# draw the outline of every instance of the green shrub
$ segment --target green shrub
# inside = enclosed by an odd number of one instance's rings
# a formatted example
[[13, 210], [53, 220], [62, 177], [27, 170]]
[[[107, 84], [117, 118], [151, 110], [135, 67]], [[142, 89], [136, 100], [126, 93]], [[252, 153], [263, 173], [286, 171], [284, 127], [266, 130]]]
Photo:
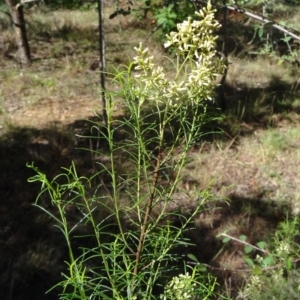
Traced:
[[[272, 237], [269, 245], [263, 241], [258, 242], [256, 245], [252, 245], [246, 241], [247, 237], [243, 235], [238, 238], [232, 237], [225, 232], [220, 235], [224, 237], [223, 242], [226, 243], [232, 240], [236, 241], [244, 245], [245, 259], [252, 273], [246, 281], [244, 288], [241, 288], [237, 299], [252, 300], [258, 299], [263, 300], [275, 299], [278, 300], [295, 300], [299, 298], [300, 286], [300, 272], [297, 266], [299, 260], [299, 252], [300, 248], [297, 240], [300, 236], [299, 221], [299, 216], [292, 219], [288, 219], [284, 222], [280, 223], [279, 227]], [[255, 253], [255, 258], [252, 257]]]
[[[191, 245], [190, 241], [185, 238], [184, 233], [192, 224], [194, 216], [199, 213], [210, 199], [209, 193], [195, 190], [191, 195], [177, 189], [182, 168], [189, 162], [188, 151], [202, 134], [202, 125], [210, 117], [206, 115], [206, 101], [212, 97], [216, 77], [224, 68], [223, 61], [216, 58], [216, 36], [212, 34], [220, 26], [214, 19], [214, 9], [209, 5], [197, 14], [202, 21], [194, 21], [190, 18], [178, 26], [178, 32], [171, 32], [165, 47], [174, 47], [178, 59], [174, 63], [174, 79], [166, 78], [163, 68], [154, 64], [148, 49], [144, 49], [141, 43], [136, 49], [137, 54], [132, 64], [124, 71], [117, 71], [113, 81], [116, 92], [107, 92], [107, 127], [102, 127], [96, 121], [91, 128], [98, 133], [96, 138], [103, 147], [97, 150], [99, 171], [90, 178], [78, 176], [74, 164], [52, 180], [47, 179], [46, 175], [33, 165], [29, 166], [38, 174], [28, 180], [32, 182], [42, 182], [42, 190], [35, 204], [51, 216], [65, 237], [69, 251], [68, 274], [63, 274], [63, 279], [57, 286], [61, 287], [60, 299], [169, 299], [196, 298], [207, 299], [215, 293], [216, 279], [205, 273], [205, 268], [199, 264], [192, 266], [186, 265], [176, 250]], [[129, 114], [120, 119], [113, 116], [114, 99], [124, 99]], [[48, 195], [57, 211], [47, 210], [39, 205], [39, 199]], [[181, 193], [189, 199], [193, 199], [194, 207], [186, 211], [177, 196]], [[83, 241], [79, 255], [76, 245], [80, 238], [88, 238], [90, 247], [84, 245]], [[93, 195], [88, 195], [88, 187], [100, 177], [100, 184], [95, 187]], [[127, 162], [126, 168], [119, 168], [119, 161]], [[78, 214], [76, 218], [70, 212], [75, 207]], [[84, 233], [78, 231], [80, 227], [84, 227]], [[185, 265], [184, 269], [178, 267], [179, 263]], [[175, 151], [180, 146], [181, 152]]]

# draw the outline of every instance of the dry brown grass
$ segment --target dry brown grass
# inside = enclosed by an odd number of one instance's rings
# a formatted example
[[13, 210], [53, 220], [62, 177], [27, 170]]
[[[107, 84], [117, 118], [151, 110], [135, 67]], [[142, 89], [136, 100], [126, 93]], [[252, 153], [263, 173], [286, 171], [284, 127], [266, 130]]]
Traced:
[[188, 165], [183, 173], [183, 185], [196, 183], [201, 190], [210, 189], [221, 198], [231, 198], [250, 199], [265, 201], [279, 206], [283, 205], [291, 208], [293, 213], [298, 214], [300, 205], [299, 198], [300, 183], [297, 175], [300, 171], [300, 155], [299, 146], [300, 136], [298, 128], [299, 118], [295, 115], [293, 122], [282, 121], [277, 129], [256, 129], [253, 135], [240, 138], [232, 143], [221, 144], [217, 142], [211, 145], [208, 149], [202, 153], [201, 149], [192, 153], [192, 162]]
[[228, 84], [238, 89], [247, 88], [264, 88], [268, 87], [273, 84], [274, 79], [279, 79], [284, 83], [291, 85], [295, 83], [295, 79], [300, 76], [300, 71], [296, 67], [292, 67], [288, 64], [282, 64], [280, 65], [267, 59], [262, 57], [260, 58], [252, 59], [233, 57], [231, 59], [232, 63], [229, 68], [228, 75]]
[[[98, 17], [96, 11], [62, 11], [32, 12], [26, 16], [28, 24], [28, 32], [33, 60], [32, 65], [26, 69], [20, 69], [18, 65], [11, 60], [2, 60], [1, 65], [2, 71], [0, 77], [2, 83], [0, 97], [0, 104], [2, 115], [0, 115], [0, 123], [3, 128], [7, 122], [17, 125], [43, 126], [49, 122], [71, 122], [77, 119], [93, 115], [93, 111], [101, 109], [101, 105], [98, 66], [99, 62], [98, 37]], [[144, 29], [151, 28], [150, 20], [142, 20], [146, 24], [134, 22], [132, 15], [126, 18], [122, 16], [109, 20], [108, 16], [113, 12], [114, 8], [109, 6], [105, 8], [105, 30], [107, 71], [111, 72], [116, 68], [123, 65], [127, 65], [135, 54], [133, 48], [138, 45], [139, 41], [145, 41], [155, 56], [159, 58], [158, 63], [162, 63], [164, 59], [161, 55], [160, 45], [153, 43], [152, 37], [146, 40], [149, 32]], [[7, 48], [7, 54], [14, 56], [16, 47], [11, 30], [7, 29], [3, 34], [4, 41]], [[111, 88], [108, 80], [107, 89]], [[116, 106], [117, 111], [121, 106]]]

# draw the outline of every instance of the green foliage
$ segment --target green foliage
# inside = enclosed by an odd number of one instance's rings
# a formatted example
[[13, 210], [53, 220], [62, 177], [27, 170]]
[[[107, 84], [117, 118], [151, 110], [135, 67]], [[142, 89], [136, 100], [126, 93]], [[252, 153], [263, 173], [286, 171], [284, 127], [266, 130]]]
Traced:
[[[261, 241], [253, 245], [247, 242], [247, 237], [243, 235], [238, 238], [232, 237], [225, 232], [220, 235], [224, 237], [223, 242], [228, 242], [232, 240], [244, 245], [245, 261], [252, 271], [252, 275], [248, 278], [245, 286], [239, 293], [238, 299], [254, 300], [259, 299], [265, 300], [270, 299], [299, 299], [299, 287], [300, 271], [296, 268], [296, 264], [299, 260], [299, 253], [300, 247], [297, 241], [300, 235], [299, 226], [300, 224], [298, 216], [291, 220], [289, 218], [284, 222], [280, 223], [278, 230], [274, 233], [272, 242], [268, 245], [265, 241]], [[249, 255], [255, 251], [256, 255], [255, 258]]]
[[155, 15], [156, 21], [157, 19], [157, 24], [161, 27], [164, 32], [170, 32], [176, 26], [177, 22], [176, 23], [177, 18], [177, 14], [175, 13], [173, 7], [175, 6], [172, 4], [167, 7], [165, 7], [158, 9]]
[[[95, 121], [92, 129], [97, 131], [96, 139], [105, 147], [95, 153], [100, 157], [108, 157], [98, 163], [100, 170], [90, 178], [78, 176], [74, 163], [70, 168], [63, 168], [63, 172], [51, 180], [32, 164], [28, 166], [38, 174], [29, 179], [30, 182], [40, 182], [42, 186], [36, 204], [54, 220], [58, 229], [64, 234], [69, 252], [68, 271], [63, 275], [63, 279], [57, 286], [61, 288], [60, 299], [179, 299], [195, 297], [203, 299], [207, 299], [215, 293], [216, 281], [201, 265], [187, 266], [182, 270], [177, 267], [183, 258], [176, 254], [176, 249], [191, 246], [191, 242], [184, 235], [185, 231], [193, 225], [192, 220], [210, 199], [209, 193], [195, 190], [192, 195], [185, 195], [193, 198], [194, 206], [189, 213], [180, 209], [182, 203], [177, 203], [177, 208], [172, 208], [177, 201], [174, 195], [180, 192], [178, 185], [183, 167], [189, 162], [188, 151], [202, 134], [202, 125], [207, 120], [205, 100], [210, 98], [214, 90], [216, 77], [224, 68], [222, 60], [216, 59], [215, 54], [216, 37], [212, 33], [220, 26], [214, 19], [214, 11], [209, 3], [207, 7], [197, 13], [202, 22], [189, 20], [178, 26], [178, 32], [171, 33], [165, 46], [174, 47], [178, 59], [174, 63], [174, 79], [166, 78], [163, 68], [154, 64], [148, 49], [144, 49], [141, 43], [136, 49], [137, 55], [129, 67], [116, 72], [112, 83], [116, 92], [107, 92], [107, 124], [104, 129]], [[122, 98], [129, 114], [121, 118], [114, 118], [114, 100]], [[49, 197], [56, 211], [48, 210], [39, 204], [42, 197]], [[75, 246], [83, 238], [88, 238], [91, 246], [82, 245], [79, 249]], [[129, 164], [123, 170], [117, 166], [121, 159]], [[153, 291], [156, 286], [165, 287], [161, 293]], [[93, 195], [87, 195], [90, 185], [95, 189]], [[94, 188], [93, 183], [97, 178], [101, 179], [99, 184]], [[182, 152], [175, 154], [175, 147], [180, 147]], [[77, 214], [74, 221], [72, 212], [75, 207]], [[165, 170], [171, 167], [171, 175]], [[77, 228], [84, 227], [83, 233]], [[156, 212], [157, 216], [153, 216], [152, 212]]]
[[238, 0], [234, 2], [238, 3], [236, 4], [242, 7], [251, 7], [263, 5], [267, 5], [270, 4], [271, 1], [269, 0]]
[[[271, 24], [262, 24], [256, 25], [253, 27], [262, 43], [262, 47], [255, 51], [250, 52], [254, 54], [274, 59], [279, 65], [285, 62], [294, 63], [299, 63], [299, 50], [293, 46], [300, 43], [296, 41], [286, 34], [281, 35], [282, 37], [275, 39], [270, 39], [270, 28], [267, 26]], [[276, 44], [284, 44], [286, 49], [285, 54], [280, 53], [276, 51]], [[291, 24], [289, 28], [294, 28]]]
[[198, 266], [192, 269], [192, 276], [187, 272], [184, 274], [180, 274], [179, 276], [173, 277], [171, 281], [166, 285], [164, 292], [160, 297], [160, 299], [167, 300], [176, 300], [195, 299], [195, 297], [199, 297], [199, 294], [203, 296], [202, 300], [208, 299], [215, 294], [216, 278], [215, 278], [208, 274], [201, 274], [201, 270], [198, 270]]
[[[268, 18], [270, 22], [257, 23], [252, 26], [255, 32], [255, 36], [260, 40], [260, 47], [250, 53], [271, 58], [275, 60], [280, 64], [285, 62], [294, 63], [299, 63], [299, 46], [298, 48], [299, 41], [293, 38], [286, 33], [272, 27], [276, 23], [273, 19], [273, 13], [275, 16], [275, 11], [273, 11], [274, 2], [267, 0], [265, 1], [236, 1], [237, 5], [238, 5], [242, 8], [253, 10], [257, 6], [261, 6], [261, 12], [257, 12], [258, 15], [264, 17]], [[297, 31], [294, 31], [295, 25], [285, 20], [280, 20], [279, 24], [292, 33], [297, 33]], [[283, 51], [278, 50], [278, 48], [285, 48], [285, 50]]]
[[166, 5], [162, 4], [158, 5], [150, 5], [149, 8], [157, 22], [162, 32], [163, 36], [173, 30], [176, 30], [176, 24], [181, 22], [188, 17], [195, 17], [195, 11], [194, 7], [191, 2], [182, 0], [174, 1]]

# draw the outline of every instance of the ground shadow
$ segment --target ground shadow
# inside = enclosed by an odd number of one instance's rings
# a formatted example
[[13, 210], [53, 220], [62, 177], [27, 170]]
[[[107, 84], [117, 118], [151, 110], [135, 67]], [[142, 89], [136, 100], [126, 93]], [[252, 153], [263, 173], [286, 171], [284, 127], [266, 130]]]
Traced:
[[[0, 293], [4, 299], [57, 299], [57, 290], [44, 294], [49, 289], [61, 278], [61, 272], [66, 270], [66, 266], [63, 262], [67, 257], [67, 253], [61, 233], [53, 227], [53, 222], [46, 214], [33, 205], [41, 189], [39, 184], [27, 182], [28, 178], [35, 175], [31, 169], [27, 168], [26, 164], [32, 162], [50, 178], [52, 178], [61, 172], [61, 166], [69, 167], [74, 160], [81, 175], [87, 174], [92, 167], [91, 156], [88, 152], [76, 148], [76, 146], [89, 147], [89, 143], [78, 145], [73, 134], [72, 135], [67, 127], [63, 130], [54, 126], [41, 130], [31, 128], [15, 128], [0, 138], [0, 162], [1, 166], [0, 179], [1, 218], [0, 223], [0, 267], [2, 271], [0, 277]], [[48, 198], [44, 203], [47, 208], [51, 208], [51, 203]], [[81, 124], [81, 130], [86, 125]]]
[[[94, 158], [90, 150], [97, 149], [102, 153], [107, 153], [108, 149], [106, 142], [97, 143], [97, 130], [91, 128], [92, 124], [100, 124], [101, 120], [94, 119], [90, 121], [79, 120], [68, 126], [61, 127], [56, 123], [45, 129], [25, 128], [14, 128], [0, 138], [0, 162], [1, 166], [0, 179], [1, 214], [0, 225], [0, 267], [3, 271], [0, 276], [0, 293], [4, 298], [17, 300], [26, 299], [57, 299], [58, 290], [54, 290], [46, 294], [44, 293], [61, 279], [61, 272], [67, 272], [65, 261], [68, 255], [62, 234], [55, 228], [52, 220], [43, 212], [33, 205], [42, 187], [38, 184], [27, 182], [28, 178], [35, 175], [32, 170], [26, 167], [26, 163], [32, 163], [52, 178], [61, 172], [61, 167], [68, 167], [74, 162], [80, 176], [92, 176], [96, 170]], [[197, 246], [189, 249], [198, 257], [199, 261], [209, 264], [220, 248], [220, 242], [216, 238], [216, 229], [230, 220], [234, 220], [242, 216], [244, 207], [242, 203], [251, 203], [253, 213], [247, 217], [248, 222], [254, 222], [257, 217], [265, 220], [266, 228], [273, 228], [281, 218], [274, 220], [274, 214], [269, 204], [263, 204], [260, 200], [244, 199], [236, 199], [232, 198], [230, 206], [221, 202], [221, 210], [217, 210], [219, 216], [213, 220], [210, 228], [202, 218], [211, 218], [212, 207], [208, 206], [199, 220], [199, 228], [189, 236]], [[52, 206], [50, 200], [46, 197], [43, 201], [43, 206], [51, 210]], [[109, 190], [109, 180], [103, 175], [100, 181]], [[128, 138], [125, 131], [116, 136], [119, 141]], [[183, 253], [187, 254], [186, 250], [180, 249]], [[265, 215], [267, 206], [269, 213]], [[257, 235], [257, 231], [251, 234]]]

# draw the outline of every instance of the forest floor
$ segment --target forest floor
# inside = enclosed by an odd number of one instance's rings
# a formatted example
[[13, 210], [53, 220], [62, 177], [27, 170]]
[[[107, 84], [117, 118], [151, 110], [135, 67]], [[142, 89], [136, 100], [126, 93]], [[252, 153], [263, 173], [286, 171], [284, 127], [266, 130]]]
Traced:
[[[50, 219], [33, 205], [40, 190], [38, 185], [26, 182], [33, 174], [25, 165], [33, 162], [51, 178], [58, 174], [62, 167], [69, 167], [74, 161], [81, 176], [93, 175], [94, 159], [90, 153], [82, 148], [93, 149], [94, 145], [91, 139], [80, 137], [89, 133], [91, 126], [90, 120], [101, 123], [94, 113], [101, 114], [102, 108], [99, 84], [97, 18], [96, 11], [61, 11], [31, 11], [26, 15], [33, 62], [28, 68], [21, 69], [14, 59], [16, 47], [10, 27], [5, 29], [5, 20], [1, 21], [4, 42], [9, 58], [3, 54], [0, 60], [0, 166], [0, 215], [0, 294], [9, 300], [30, 299], [58, 299], [55, 292], [44, 295], [45, 291], [56, 283], [65, 267], [66, 251], [63, 240]], [[232, 64], [229, 69], [226, 92], [229, 107], [223, 114], [223, 121], [212, 129], [215, 133], [200, 141], [190, 154], [194, 160], [183, 170], [181, 188], [188, 193], [196, 185], [199, 190], [210, 190], [218, 201], [221, 209], [206, 211], [195, 219], [196, 224], [205, 234], [205, 238], [192, 236], [197, 246], [198, 258], [208, 264], [228, 269], [227, 275], [221, 274], [224, 280], [230, 275], [239, 282], [240, 278], [234, 271], [242, 268], [244, 264], [242, 255], [236, 246], [226, 249], [216, 258], [223, 244], [215, 236], [228, 229], [233, 236], [246, 235], [251, 243], [268, 239], [278, 224], [288, 215], [300, 215], [300, 92], [299, 88], [300, 71], [298, 67], [285, 64], [279, 65], [263, 57], [252, 58], [243, 54], [244, 50], [231, 55]], [[107, 19], [113, 8], [107, 7], [105, 26], [107, 53], [107, 64], [110, 72], [119, 65], [127, 65], [134, 54], [133, 48], [143, 40], [159, 64], [164, 64], [166, 54], [157, 36], [148, 34], [154, 27], [151, 17], [138, 22], [132, 17], [119, 17], [112, 20]], [[115, 115], [124, 115], [122, 104], [119, 99], [114, 106]]]

